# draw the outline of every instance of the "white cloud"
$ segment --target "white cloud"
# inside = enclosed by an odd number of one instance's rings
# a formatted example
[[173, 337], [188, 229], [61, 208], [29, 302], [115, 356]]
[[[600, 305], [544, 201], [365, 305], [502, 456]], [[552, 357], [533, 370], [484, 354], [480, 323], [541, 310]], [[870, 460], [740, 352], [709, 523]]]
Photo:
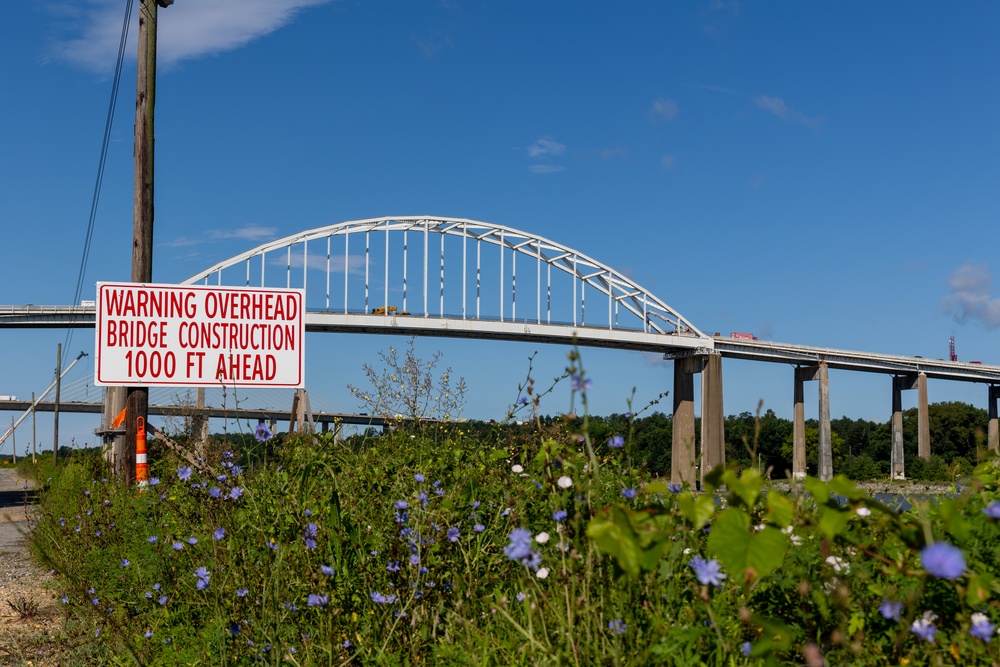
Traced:
[[262, 240], [273, 239], [276, 233], [276, 228], [270, 227], [264, 227], [253, 225], [249, 225], [244, 227], [232, 229], [216, 229], [208, 231], [208, 237], [214, 240], [229, 239], [256, 240]]
[[710, 91], [734, 95], [739, 94], [739, 91], [730, 88], [712, 84], [694, 84], [692, 87], [698, 88]]
[[670, 98], [662, 97], [654, 101], [651, 109], [651, 113], [654, 119], [670, 120], [676, 117], [679, 109], [676, 101]]
[[[324, 4], [331, 0], [182, 0], [169, 7], [158, 11], [157, 65], [166, 67], [183, 61], [234, 50], [287, 24], [304, 8]], [[72, 12], [62, 26], [65, 34], [54, 41], [49, 51], [49, 58], [67, 61], [99, 74], [109, 74], [113, 71], [118, 51], [123, 14], [121, 0], [78, 0], [79, 10]], [[136, 58], [137, 8], [132, 15], [127, 56], [132, 60]]]
[[[276, 266], [289, 267], [295, 269], [302, 268], [304, 260], [301, 251], [293, 249], [290, 260], [284, 257], [275, 257], [267, 262]], [[350, 255], [347, 259], [347, 269], [350, 274], [364, 274], [365, 259], [360, 255]], [[327, 268], [327, 256], [310, 254], [305, 260], [308, 264], [308, 269], [325, 272]], [[344, 273], [345, 257], [334, 255], [329, 258], [329, 266], [331, 273]]]
[[214, 229], [205, 231], [201, 236], [183, 236], [158, 244], [164, 247], [188, 247], [217, 241], [232, 240], [243, 240], [256, 241], [273, 239], [276, 234], [276, 228], [253, 225], [248, 225], [240, 228], [224, 229]]
[[203, 243], [203, 239], [194, 238], [185, 236], [181, 236], [169, 241], [156, 244], [165, 247], [185, 247], [197, 245]]
[[811, 118], [800, 112], [789, 107], [782, 98], [762, 95], [757, 95], [753, 99], [757, 107], [771, 113], [780, 119], [785, 121], [805, 125], [816, 130], [825, 120], [821, 118]]
[[565, 145], [556, 141], [544, 138], [541, 138], [527, 148], [529, 157], [536, 158], [541, 158], [562, 155], [566, 149]]
[[948, 280], [948, 286], [951, 292], [942, 299], [942, 304], [946, 312], [953, 315], [956, 321], [963, 324], [971, 320], [978, 320], [990, 330], [1000, 328], [1000, 298], [991, 297], [992, 285], [988, 264], [974, 264], [970, 262], [955, 270]]
[[535, 164], [527, 167], [528, 171], [537, 174], [543, 174], [556, 173], [565, 171], [565, 167], [560, 165], [544, 164]]
[[432, 58], [443, 50], [452, 48], [452, 41], [450, 37], [446, 35], [436, 34], [429, 34], [422, 36], [413, 38], [413, 40], [425, 58]]
[[625, 159], [628, 155], [628, 151], [623, 147], [618, 146], [618, 147], [599, 149], [596, 152], [600, 159], [604, 160]]

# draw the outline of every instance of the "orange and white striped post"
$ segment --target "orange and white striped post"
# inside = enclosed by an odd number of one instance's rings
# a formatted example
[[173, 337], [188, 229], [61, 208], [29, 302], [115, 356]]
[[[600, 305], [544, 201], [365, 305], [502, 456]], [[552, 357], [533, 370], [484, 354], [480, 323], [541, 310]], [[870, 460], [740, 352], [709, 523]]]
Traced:
[[145, 419], [141, 417], [137, 417], [136, 453], [136, 459], [135, 478], [140, 491], [144, 491], [148, 484], [148, 470], [146, 440]]

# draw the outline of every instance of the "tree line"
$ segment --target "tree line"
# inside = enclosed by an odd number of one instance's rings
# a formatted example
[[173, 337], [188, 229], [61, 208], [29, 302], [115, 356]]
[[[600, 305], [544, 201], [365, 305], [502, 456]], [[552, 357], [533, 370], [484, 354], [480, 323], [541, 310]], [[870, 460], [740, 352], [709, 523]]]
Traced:
[[[962, 402], [941, 402], [928, 407], [931, 455], [926, 461], [917, 455], [917, 411], [914, 407], [903, 413], [904, 460], [907, 479], [930, 481], [951, 481], [968, 474], [978, 462], [988, 455], [986, 439], [988, 416], [986, 411]], [[726, 459], [728, 464], [758, 468], [777, 480], [791, 475], [793, 444], [793, 421], [779, 417], [770, 409], [758, 415], [746, 412], [725, 418]], [[892, 438], [891, 423], [844, 417], [831, 421], [831, 438], [834, 472], [858, 481], [884, 479], [889, 477]], [[671, 464], [672, 416], [656, 411], [644, 416], [616, 415], [588, 417], [588, 431], [594, 443], [602, 448], [615, 435], [622, 435], [627, 442], [627, 452], [633, 464], [644, 467], [654, 474], [669, 475]], [[469, 432], [507, 439], [512, 445], [538, 428], [534, 422], [518, 424], [494, 424], [470, 421], [465, 423]], [[542, 428], [554, 435], [570, 436], [583, 430], [580, 417], [544, 416], [539, 418]], [[815, 418], [805, 422], [808, 475], [817, 474], [819, 423]], [[696, 419], [696, 451], [700, 452], [700, 419]]]

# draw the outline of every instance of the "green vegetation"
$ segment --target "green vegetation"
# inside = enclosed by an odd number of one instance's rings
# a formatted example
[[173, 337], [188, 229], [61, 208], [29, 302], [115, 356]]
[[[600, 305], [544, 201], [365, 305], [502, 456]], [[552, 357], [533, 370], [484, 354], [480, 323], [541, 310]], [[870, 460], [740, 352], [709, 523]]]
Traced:
[[[963, 487], [901, 515], [873, 500], [842, 475], [827, 483], [812, 479], [779, 494], [749, 461], [778, 459], [787, 429], [772, 415], [736, 418], [730, 435], [744, 450], [708, 476], [707, 494], [672, 486], [659, 478], [670, 421], [659, 414], [597, 418], [587, 416], [587, 381], [574, 354], [566, 377], [581, 418], [537, 418], [541, 396], [528, 381], [513, 411], [523, 424], [450, 423], [399, 428], [337, 442], [327, 435], [233, 437], [217, 441], [197, 468], [153, 450], [150, 485], [144, 492], [111, 481], [99, 455], [75, 455], [42, 481], [43, 501], [32, 548], [41, 561], [56, 570], [70, 663], [129, 664], [755, 665], [760, 664], [980, 664], [1000, 661], [995, 625], [1000, 618], [1000, 473], [993, 462], [981, 463]], [[860, 474], [874, 474], [878, 451], [858, 448], [848, 455]], [[839, 428], [841, 455], [859, 441]], [[877, 441], [874, 426], [864, 442]]]

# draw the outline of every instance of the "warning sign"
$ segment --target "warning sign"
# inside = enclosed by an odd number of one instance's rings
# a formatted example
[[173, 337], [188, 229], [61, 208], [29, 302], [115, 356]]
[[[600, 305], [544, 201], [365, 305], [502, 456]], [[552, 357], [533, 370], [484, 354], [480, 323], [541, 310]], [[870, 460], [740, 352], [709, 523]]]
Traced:
[[97, 287], [96, 352], [95, 385], [165, 386], [304, 387], [304, 296], [302, 290], [168, 285], [101, 282]]

